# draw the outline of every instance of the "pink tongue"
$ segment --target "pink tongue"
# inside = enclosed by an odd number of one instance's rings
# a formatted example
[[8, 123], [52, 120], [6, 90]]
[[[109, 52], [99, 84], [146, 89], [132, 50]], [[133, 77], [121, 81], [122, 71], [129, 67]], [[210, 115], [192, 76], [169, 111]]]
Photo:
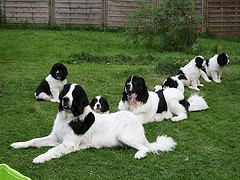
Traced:
[[136, 99], [137, 95], [134, 93], [129, 96], [129, 97], [131, 101], [132, 104], [136, 105], [137, 101]]

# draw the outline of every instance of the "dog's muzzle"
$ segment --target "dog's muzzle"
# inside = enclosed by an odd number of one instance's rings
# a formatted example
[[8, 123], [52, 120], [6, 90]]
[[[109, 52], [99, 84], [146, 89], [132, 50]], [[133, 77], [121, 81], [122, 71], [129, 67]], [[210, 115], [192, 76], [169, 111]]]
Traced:
[[64, 110], [68, 110], [72, 107], [70, 107], [70, 102], [68, 97], [63, 97], [62, 102], [62, 106]]
[[56, 73], [56, 77], [59, 81], [61, 78], [61, 74], [58, 70]]

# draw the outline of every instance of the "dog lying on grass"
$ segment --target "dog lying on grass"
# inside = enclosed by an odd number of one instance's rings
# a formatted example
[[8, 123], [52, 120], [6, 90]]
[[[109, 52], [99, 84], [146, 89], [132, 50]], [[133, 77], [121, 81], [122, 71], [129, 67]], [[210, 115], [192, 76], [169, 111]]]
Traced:
[[43, 163], [54, 158], [58, 158], [66, 154], [77, 151], [93, 147], [93, 148], [97, 148], [119, 146], [128, 146], [138, 150], [137, 151], [134, 156], [135, 159], [140, 159], [146, 157], [147, 153], [151, 152], [155, 153], [172, 151], [175, 147], [176, 143], [171, 137], [163, 136], [158, 136], [156, 142], [152, 143], [149, 143], [145, 136], [143, 127], [137, 116], [130, 112], [126, 111], [120, 111], [115, 113], [105, 114], [94, 113], [90, 107], [87, 95], [81, 85], [73, 84], [66, 84], [60, 95], [60, 100], [59, 109], [53, 127], [52, 132], [48, 136], [40, 138], [35, 138], [25, 142], [17, 142], [10, 145], [15, 149], [33, 147], [54, 146], [45, 153], [40, 155], [33, 160], [33, 163]]

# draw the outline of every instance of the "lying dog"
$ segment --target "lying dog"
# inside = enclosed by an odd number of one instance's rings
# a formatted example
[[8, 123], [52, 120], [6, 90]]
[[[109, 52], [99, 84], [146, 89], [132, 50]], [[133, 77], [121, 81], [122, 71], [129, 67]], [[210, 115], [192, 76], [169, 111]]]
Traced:
[[206, 60], [206, 66], [201, 69], [201, 76], [205, 81], [210, 82], [212, 80], [218, 83], [222, 82], [221, 81], [221, 79], [222, 71], [224, 66], [228, 66], [230, 62], [229, 59], [228, 55], [225, 53], [219, 53], [221, 54], [217, 54], [211, 58]]
[[42, 81], [38, 87], [36, 89], [34, 95], [37, 100], [47, 100], [53, 102], [60, 102], [58, 97], [63, 88], [63, 87], [67, 82], [66, 75], [67, 77], [68, 73], [66, 66], [65, 66], [61, 63], [57, 63], [52, 66], [52, 67], [49, 75], [44, 79]]
[[108, 114], [101, 114], [92, 112], [91, 108], [90, 108], [87, 95], [81, 85], [73, 84], [66, 84], [60, 95], [60, 99], [59, 110], [53, 126], [52, 132], [47, 137], [37, 138], [24, 142], [18, 142], [11, 144], [12, 147], [17, 149], [22, 148], [49, 146], [54, 146], [45, 153], [40, 155], [33, 160], [33, 163], [43, 163], [54, 158], [58, 158], [69, 153], [93, 147], [94, 148], [121, 146], [128, 146], [137, 149], [137, 152], [134, 157], [138, 159], [144, 158], [148, 152], [156, 153], [160, 151], [165, 152], [173, 150], [176, 144], [172, 138], [165, 136], [159, 136], [156, 142], [152, 143], [149, 143], [144, 134], [144, 129], [137, 116], [130, 112], [124, 111]]
[[174, 122], [182, 120], [188, 118], [188, 111], [199, 111], [204, 110], [209, 108], [207, 104], [203, 98], [197, 95], [191, 96], [190, 101], [185, 99], [182, 92], [175, 88], [167, 88], [163, 89], [155, 87], [155, 92], [148, 91], [145, 81], [142, 77], [136, 76], [130, 76], [126, 81], [124, 88], [122, 99], [120, 101], [118, 106], [119, 110], [124, 111], [128, 111], [132, 112], [138, 116], [142, 124], [154, 121], [161, 121], [164, 119], [170, 119]]

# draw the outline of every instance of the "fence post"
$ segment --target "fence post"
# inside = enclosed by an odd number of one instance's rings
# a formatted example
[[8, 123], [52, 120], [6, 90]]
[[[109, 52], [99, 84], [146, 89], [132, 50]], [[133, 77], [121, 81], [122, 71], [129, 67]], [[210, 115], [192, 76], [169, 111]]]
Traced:
[[208, 26], [208, 6], [207, 8], [208, 2], [207, 1], [209, 0], [202, 0], [202, 18], [203, 16], [202, 23], [202, 30], [201, 28], [202, 33], [206, 33]]
[[49, 0], [49, 22], [50, 24], [54, 24], [55, 22], [55, 0]]
[[102, 26], [105, 27], [107, 26], [107, 0], [102, 0]]

